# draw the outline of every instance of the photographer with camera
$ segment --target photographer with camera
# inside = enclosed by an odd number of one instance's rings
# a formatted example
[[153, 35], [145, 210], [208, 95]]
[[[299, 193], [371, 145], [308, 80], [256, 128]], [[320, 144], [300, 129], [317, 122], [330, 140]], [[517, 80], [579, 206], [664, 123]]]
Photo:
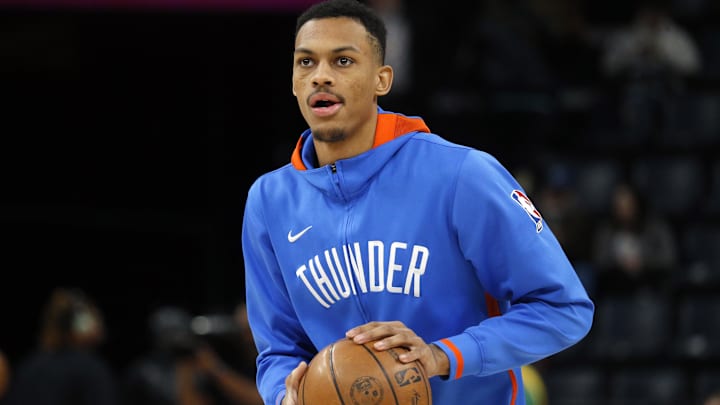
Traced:
[[[228, 341], [242, 344], [241, 334], [242, 326], [234, 321], [243, 319], [237, 316], [213, 317], [211, 322], [209, 317], [193, 317], [186, 311], [176, 306], [164, 306], [151, 313], [149, 324], [153, 344], [151, 351], [131, 365], [128, 369], [123, 388], [123, 404], [132, 405], [262, 405], [261, 400], [254, 383], [254, 374], [246, 375], [239, 370], [234, 362], [230, 362], [217, 352], [215, 346]], [[246, 349], [238, 347], [230, 348], [241, 352]], [[249, 346], [253, 351], [255, 346]]]

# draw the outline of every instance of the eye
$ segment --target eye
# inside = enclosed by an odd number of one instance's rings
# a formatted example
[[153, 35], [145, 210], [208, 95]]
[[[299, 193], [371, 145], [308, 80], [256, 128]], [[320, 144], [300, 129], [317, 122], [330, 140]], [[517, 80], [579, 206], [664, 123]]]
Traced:
[[313, 62], [310, 58], [300, 58], [297, 63], [299, 64], [297, 65], [308, 67], [306, 66], [310, 66], [314, 63]]
[[348, 66], [354, 63], [354, 62], [351, 58], [345, 57], [339, 57], [337, 61], [338, 65], [343, 66]]

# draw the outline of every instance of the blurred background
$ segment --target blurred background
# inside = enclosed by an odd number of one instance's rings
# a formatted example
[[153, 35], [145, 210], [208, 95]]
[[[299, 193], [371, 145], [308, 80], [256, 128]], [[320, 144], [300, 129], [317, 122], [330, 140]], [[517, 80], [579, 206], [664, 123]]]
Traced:
[[[245, 194], [254, 178], [287, 162], [295, 142], [305, 126], [291, 92], [291, 66], [295, 17], [313, 0], [0, 0], [0, 230], [3, 242], [0, 257], [0, 348], [12, 378], [39, 345], [45, 306], [60, 287], [82, 291], [102, 313], [104, 334], [95, 350], [124, 393], [140, 359], [155, 347], [159, 325], [173, 324], [186, 333], [225, 354], [220, 337], [240, 333], [236, 315], [244, 296], [240, 232]], [[598, 306], [593, 332], [576, 347], [534, 365], [541, 376], [549, 404], [702, 404], [720, 389], [720, 3], [713, 0], [608, 1], [573, 0], [484, 0], [478, 1], [368, 0], [388, 22], [388, 62], [397, 70], [393, 92], [379, 102], [384, 109], [424, 117], [433, 133], [493, 153], [517, 176], [561, 242]], [[233, 353], [221, 358], [231, 365]]]

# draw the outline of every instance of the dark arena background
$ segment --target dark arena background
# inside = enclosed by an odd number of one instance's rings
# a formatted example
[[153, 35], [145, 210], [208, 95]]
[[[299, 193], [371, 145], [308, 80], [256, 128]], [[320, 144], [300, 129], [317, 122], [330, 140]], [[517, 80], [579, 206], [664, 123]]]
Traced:
[[[598, 307], [593, 331], [578, 346], [535, 365], [544, 379], [550, 405], [621, 404], [701, 404], [712, 392], [720, 390], [720, 4], [714, 0], [637, 2], [552, 0], [406, 1], [400, 13], [403, 23], [388, 28], [404, 32], [387, 45], [390, 60], [397, 61], [397, 90], [379, 102], [384, 109], [422, 116], [435, 134], [491, 152], [515, 174], [562, 243]], [[36, 347], [42, 308], [55, 287], [80, 288], [96, 301], [104, 316], [108, 336], [98, 350], [119, 376], [149, 349], [148, 317], [156, 308], [179, 306], [194, 316], [230, 313], [245, 297], [240, 236], [244, 199], [251, 182], [260, 174], [285, 164], [305, 124], [290, 89], [295, 17], [310, 1], [0, 0], [0, 275], [0, 350], [14, 367]], [[645, 238], [651, 254], [629, 270], [603, 250], [603, 241], [618, 225], [613, 203], [617, 184], [631, 184], [649, 221], [667, 232]], [[646, 4], [659, 7], [664, 22], [689, 45], [675, 41], [660, 57], [612, 50], [615, 39], [633, 28]], [[624, 231], [644, 229], [644, 216]]]

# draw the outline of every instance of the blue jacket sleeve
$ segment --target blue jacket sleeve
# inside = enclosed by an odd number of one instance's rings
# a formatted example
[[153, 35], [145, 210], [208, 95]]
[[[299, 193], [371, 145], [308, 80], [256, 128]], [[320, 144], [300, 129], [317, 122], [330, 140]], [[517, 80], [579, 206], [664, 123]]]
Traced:
[[500, 315], [491, 317], [467, 329], [461, 334], [436, 342], [448, 355], [451, 365], [450, 378], [459, 378], [465, 375], [489, 375], [516, 368], [539, 360], [563, 350], [578, 342], [589, 332], [593, 319], [594, 305], [553, 233], [526, 197], [522, 188], [507, 170], [492, 156], [484, 152], [472, 151], [460, 170], [452, 217], [464, 255], [473, 265], [484, 288], [499, 303]]
[[283, 282], [283, 277], [274, 255], [273, 248], [268, 233], [260, 188], [257, 184], [250, 188], [246, 202], [242, 231], [242, 245], [245, 269], [246, 303], [249, 321], [258, 352], [257, 365], [258, 370], [257, 383], [260, 394], [266, 404], [274, 404], [285, 394], [285, 379], [301, 360], [308, 361], [312, 356], [313, 345], [309, 341], [295, 314]]

